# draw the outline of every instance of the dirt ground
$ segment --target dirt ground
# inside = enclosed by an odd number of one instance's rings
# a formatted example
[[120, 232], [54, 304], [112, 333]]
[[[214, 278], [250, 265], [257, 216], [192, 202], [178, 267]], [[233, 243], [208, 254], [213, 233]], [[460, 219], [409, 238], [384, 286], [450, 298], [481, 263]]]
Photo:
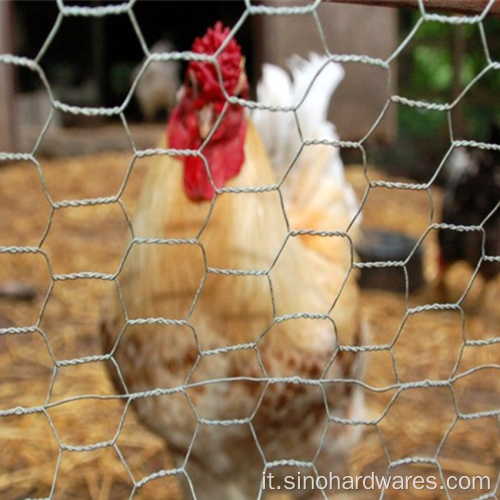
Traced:
[[[41, 497], [102, 500], [127, 498], [166, 499], [179, 497], [175, 478], [159, 477], [137, 488], [143, 479], [171, 465], [164, 443], [138, 423], [133, 411], [116, 393], [107, 374], [109, 360], [100, 360], [101, 349], [96, 327], [102, 298], [114, 284], [94, 273], [115, 274], [131, 234], [126, 217], [133, 214], [146, 159], [133, 160], [132, 152], [97, 152], [83, 156], [12, 163], [0, 166], [0, 364], [0, 444], [0, 497], [14, 499]], [[481, 296], [482, 283], [475, 280], [463, 310], [427, 310], [423, 306], [436, 301], [430, 284], [406, 298], [404, 294], [372, 289], [362, 291], [362, 311], [370, 330], [370, 345], [388, 347], [367, 353], [366, 391], [368, 424], [360, 444], [352, 453], [350, 465], [351, 474], [434, 475], [441, 480], [449, 476], [488, 475], [493, 491], [500, 472], [500, 438], [498, 416], [500, 409], [499, 279], [489, 284]], [[436, 219], [441, 195], [438, 189], [417, 192], [373, 186], [369, 191], [363, 210], [364, 227], [396, 230], [418, 239], [425, 235], [432, 216]], [[370, 181], [389, 180], [387, 176], [371, 167], [352, 166], [346, 171], [361, 199]], [[424, 273], [429, 284], [436, 275], [436, 237], [432, 230], [422, 241]], [[451, 300], [457, 300], [468, 285], [472, 272], [465, 266], [457, 264], [448, 277]], [[446, 498], [444, 489], [389, 490], [384, 498]], [[119, 196], [120, 202], [82, 207], [64, 201]], [[491, 490], [448, 491], [450, 498], [475, 498]], [[364, 490], [358, 498], [380, 498], [380, 491]], [[403, 383], [420, 382], [419, 386], [404, 390]], [[102, 442], [98, 450], [85, 448]], [[151, 140], [154, 145], [157, 130], [152, 130]], [[91, 273], [77, 279], [74, 273]], [[57, 208], [51, 209], [50, 198]]]

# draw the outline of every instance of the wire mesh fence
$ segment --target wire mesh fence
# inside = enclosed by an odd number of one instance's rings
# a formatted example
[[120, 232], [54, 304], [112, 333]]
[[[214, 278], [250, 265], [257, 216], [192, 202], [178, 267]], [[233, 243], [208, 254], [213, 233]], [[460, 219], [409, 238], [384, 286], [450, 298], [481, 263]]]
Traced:
[[[146, 41], [148, 26], [135, 16], [141, 1], [105, 3], [55, 1], [57, 14], [35, 55], [0, 53], [0, 63], [18, 72], [29, 72], [41, 85], [50, 108], [31, 147], [1, 151], [2, 230], [0, 252], [1, 427], [0, 488], [3, 498], [261, 498], [280, 493], [291, 497], [414, 498], [497, 498], [500, 478], [498, 282], [499, 138], [464, 134], [457, 114], [483, 86], [495, 89], [500, 67], [496, 31], [489, 24], [493, 0], [471, 15], [429, 12], [423, 0], [389, 56], [337, 52], [324, 34], [334, 12], [319, 1], [299, 4], [241, 2], [241, 12], [212, 51], [155, 49]], [[116, 17], [125, 19], [142, 55], [139, 68], [124, 75], [127, 90], [121, 103], [80, 107], [59, 97], [44, 62], [65, 24]], [[167, 144], [164, 131], [158, 147], [141, 147], [128, 113], [140, 84], [158, 63], [175, 71], [188, 68], [185, 89], [176, 99], [203, 94], [194, 75], [210, 73], [220, 98], [213, 125], [194, 147]], [[291, 59], [285, 73], [275, 66], [264, 66], [259, 86], [248, 94], [242, 66], [232, 88], [225, 79], [225, 59], [243, 30], [269, 18], [308, 19], [321, 43], [320, 55]], [[448, 77], [432, 88], [398, 87], [397, 63], [407, 51], [431, 65], [419, 35], [433, 26], [474, 31], [482, 60], [458, 71], [458, 81]], [[407, 136], [438, 124], [439, 135], [445, 138], [427, 176], [403, 177], [389, 174], [371, 153], [371, 139], [393, 114], [424, 125], [400, 133]], [[382, 72], [388, 95], [364, 134], [346, 141], [326, 117], [330, 96], [350, 66], [371, 66]], [[43, 143], [62, 116], [114, 119], [127, 145], [125, 151], [56, 159], [43, 156]], [[213, 165], [224, 162], [211, 149], [232, 115], [256, 122], [244, 126], [243, 167], [230, 183], [220, 182]], [[197, 168], [207, 177], [203, 192], [189, 193], [183, 168]], [[368, 235], [389, 239], [383, 254], [376, 254]], [[359, 288], [366, 276], [375, 276], [377, 288]], [[164, 2], [166, 14], [175, 17], [176, 2]], [[341, 157], [358, 158], [357, 165], [345, 167]], [[443, 197], [440, 175], [451, 179]], [[228, 149], [223, 158], [238, 156], [238, 150]], [[390, 239], [389, 230], [408, 238]]]

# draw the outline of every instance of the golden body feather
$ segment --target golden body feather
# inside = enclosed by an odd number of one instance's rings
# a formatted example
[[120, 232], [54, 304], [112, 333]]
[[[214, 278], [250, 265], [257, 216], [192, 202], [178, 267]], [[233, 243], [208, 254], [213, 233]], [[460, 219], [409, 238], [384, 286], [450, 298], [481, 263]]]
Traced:
[[[179, 468], [183, 465], [195, 434], [186, 467], [198, 498], [218, 499], [256, 498], [265, 462], [284, 459], [313, 461], [321, 474], [341, 471], [345, 453], [359, 438], [359, 427], [328, 425], [328, 413], [342, 418], [361, 418], [362, 398], [353, 383], [311, 384], [269, 381], [273, 377], [299, 377], [308, 380], [360, 378], [359, 365], [353, 354], [338, 351], [338, 345], [358, 345], [361, 333], [357, 287], [349, 269], [350, 244], [346, 237], [290, 236], [280, 191], [266, 188], [257, 192], [222, 193], [212, 202], [193, 203], [182, 190], [182, 161], [165, 155], [150, 162], [134, 223], [135, 237], [169, 239], [168, 244], [134, 244], [118, 277], [128, 318], [163, 318], [170, 320], [127, 326], [120, 335], [125, 320], [117, 293], [110, 297], [104, 306], [101, 328], [106, 351], [113, 354], [129, 393], [172, 388], [174, 393], [137, 399], [134, 406], [143, 422], [165, 438]], [[239, 175], [228, 184], [231, 188], [275, 186], [276, 179], [259, 137], [250, 121], [245, 142], [245, 161]], [[289, 216], [295, 226], [308, 215], [303, 209], [295, 220], [292, 207]], [[211, 425], [216, 421], [227, 421], [242, 419], [230, 425]], [[313, 229], [333, 229], [317, 222]], [[277, 478], [284, 468], [272, 469]], [[294, 491], [299, 496], [308, 496], [307, 491]], [[325, 434], [325, 445], [316, 457]], [[342, 255], [333, 253], [342, 247]], [[305, 312], [309, 317], [296, 317]]]

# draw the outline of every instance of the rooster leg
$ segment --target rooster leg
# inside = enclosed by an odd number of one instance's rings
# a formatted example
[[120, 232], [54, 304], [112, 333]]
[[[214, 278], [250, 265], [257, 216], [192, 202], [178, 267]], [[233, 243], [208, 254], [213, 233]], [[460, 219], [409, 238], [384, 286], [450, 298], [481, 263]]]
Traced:
[[[220, 471], [214, 474], [214, 470], [208, 470], [196, 459], [190, 459], [187, 468], [187, 473], [194, 490], [194, 496], [187, 480], [182, 482], [184, 491], [183, 500], [191, 500], [195, 498], [198, 500], [252, 500], [258, 497], [259, 485], [259, 475], [260, 469], [254, 470], [248, 476], [248, 471], [242, 470]], [[215, 456], [212, 463], [218, 462]], [[263, 495], [262, 500], [269, 498]]]
[[446, 281], [449, 265], [444, 259], [440, 253], [438, 260], [438, 269], [437, 276], [433, 283], [432, 290], [432, 294], [436, 302], [444, 303], [448, 302], [449, 298], [449, 292], [448, 287]]

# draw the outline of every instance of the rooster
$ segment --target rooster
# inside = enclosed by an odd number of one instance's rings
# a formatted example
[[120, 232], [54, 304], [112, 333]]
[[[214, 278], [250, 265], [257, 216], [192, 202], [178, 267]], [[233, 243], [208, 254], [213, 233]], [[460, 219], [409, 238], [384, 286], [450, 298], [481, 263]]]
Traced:
[[[485, 260], [483, 256], [500, 256], [500, 151], [493, 149], [477, 149], [471, 153], [460, 147], [453, 151], [450, 163], [453, 168], [445, 186], [442, 211], [442, 223], [460, 228], [441, 228], [438, 233], [439, 252], [439, 269], [437, 288], [440, 298], [447, 299], [447, 289], [445, 280], [449, 267], [455, 262], [464, 261], [474, 268], [478, 267], [478, 271], [486, 284], [500, 273], [500, 262]], [[500, 129], [493, 123], [490, 135], [490, 143], [500, 145]], [[474, 226], [474, 228], [463, 230], [462, 226]], [[487, 289], [484, 285], [482, 293]]]
[[[309, 184], [304, 166], [286, 165], [291, 157], [283, 157], [275, 173], [256, 128], [241, 103], [247, 100], [249, 88], [240, 47], [219, 22], [193, 44], [192, 52], [213, 57], [212, 61], [197, 57], [189, 63], [184, 83], [160, 148], [171, 148], [149, 165], [133, 226], [135, 239], [117, 279], [121, 291], [105, 300], [100, 326], [105, 350], [111, 354], [119, 369], [112, 373], [119, 389], [134, 395], [135, 408], [142, 421], [165, 439], [182, 476], [188, 497], [212, 499], [250, 499], [282, 483], [284, 474], [301, 475], [292, 465], [306, 463], [305, 473], [342, 473], [348, 452], [359, 440], [361, 425], [346, 425], [348, 420], [360, 421], [364, 410], [360, 379], [363, 365], [355, 347], [363, 342], [358, 290], [351, 272], [352, 247], [346, 219], [339, 228], [329, 223], [336, 214], [326, 191], [321, 190], [323, 167], [310, 164], [321, 199], [305, 199], [300, 191]], [[318, 145], [318, 161], [330, 152], [338, 154], [332, 146]], [[297, 487], [292, 493], [302, 498], [316, 493]], [[345, 244], [344, 254], [335, 254], [338, 239]], [[263, 482], [263, 472], [272, 473], [274, 484]], [[289, 169], [287, 188], [280, 169]]]

